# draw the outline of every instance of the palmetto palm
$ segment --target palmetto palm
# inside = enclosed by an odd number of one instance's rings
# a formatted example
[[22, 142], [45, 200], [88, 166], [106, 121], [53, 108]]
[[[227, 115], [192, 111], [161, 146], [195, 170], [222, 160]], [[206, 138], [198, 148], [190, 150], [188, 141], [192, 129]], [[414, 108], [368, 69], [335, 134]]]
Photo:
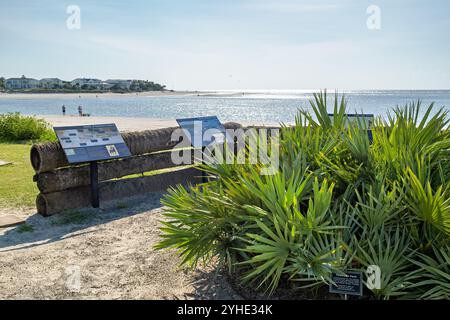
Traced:
[[369, 141], [366, 128], [361, 123], [349, 124], [346, 118], [347, 101], [335, 95], [331, 108], [334, 119], [329, 118], [327, 92], [316, 93], [311, 103], [313, 114], [300, 109], [293, 127], [281, 125], [279, 170], [274, 175], [261, 175], [262, 163], [204, 165], [200, 168], [216, 178], [201, 186], [179, 187], [170, 190], [163, 200], [165, 218], [162, 222], [162, 239], [157, 248], [177, 248], [184, 263], [195, 267], [198, 263], [209, 263], [214, 256], [232, 272], [240, 276], [244, 283], [251, 283], [272, 293], [284, 282], [301, 283], [300, 288], [330, 284], [332, 272], [343, 273], [350, 269], [364, 270], [368, 265], [377, 265], [381, 271], [380, 287], [370, 289], [376, 298], [420, 298], [425, 299], [448, 298], [449, 263], [450, 187], [450, 137], [448, 112], [441, 108], [435, 112], [432, 105], [421, 112], [420, 102], [397, 108], [385, 119], [377, 118], [372, 126], [373, 142]]

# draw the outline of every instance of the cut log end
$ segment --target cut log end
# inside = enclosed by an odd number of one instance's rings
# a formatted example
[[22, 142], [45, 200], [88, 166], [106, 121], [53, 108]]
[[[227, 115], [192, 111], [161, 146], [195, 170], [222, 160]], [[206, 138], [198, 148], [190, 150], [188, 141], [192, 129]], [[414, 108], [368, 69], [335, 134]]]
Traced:
[[30, 159], [33, 169], [37, 172], [41, 171], [40, 170], [41, 162], [41, 158], [39, 154], [39, 152], [36, 145], [33, 145], [31, 149], [30, 155]]

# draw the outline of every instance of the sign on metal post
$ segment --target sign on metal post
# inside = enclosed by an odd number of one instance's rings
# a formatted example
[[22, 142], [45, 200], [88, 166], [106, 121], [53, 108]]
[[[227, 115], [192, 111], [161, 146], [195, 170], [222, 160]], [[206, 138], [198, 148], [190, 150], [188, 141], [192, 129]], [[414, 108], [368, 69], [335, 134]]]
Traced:
[[96, 125], [71, 126], [61, 127], [53, 127], [59, 141], [70, 164], [90, 162], [90, 181], [92, 206], [96, 208], [99, 207], [98, 167], [97, 161], [121, 158], [131, 156], [130, 152], [115, 124], [100, 124]]
[[335, 293], [349, 295], [353, 295], [362, 296], [363, 292], [363, 281], [361, 272], [354, 272], [348, 271], [343, 275], [339, 275], [335, 273], [331, 274], [332, 279], [335, 284], [330, 284], [329, 289], [329, 293]]
[[[202, 152], [204, 152], [205, 148], [213, 144], [218, 143], [225, 143], [227, 133], [225, 128], [216, 116], [209, 116], [205, 117], [199, 117], [191, 118], [175, 119], [179, 125], [184, 131], [186, 135], [190, 140], [191, 146], [195, 148], [202, 148]], [[206, 177], [204, 172], [202, 172], [202, 181], [206, 183]]]
[[[374, 115], [372, 114], [345, 114], [346, 120], [345, 124], [345, 128], [347, 128], [350, 123], [352, 124], [361, 125], [360, 129], [364, 129], [367, 130], [369, 140], [372, 144], [373, 141], [372, 128], [374, 121]], [[332, 122], [333, 120], [334, 114], [328, 114]]]
[[130, 152], [115, 124], [100, 124], [96, 125], [73, 126], [61, 127], [54, 127], [54, 130], [65, 153], [69, 163], [79, 163], [119, 158], [131, 156]]
[[[195, 148], [206, 147], [214, 143], [223, 143], [223, 140], [226, 135], [226, 130], [219, 120], [216, 116], [209, 116], [205, 117], [185, 118], [176, 120], [179, 125], [187, 134], [190, 139], [191, 145]], [[216, 130], [217, 134], [213, 135], [209, 135], [205, 134], [210, 129]]]

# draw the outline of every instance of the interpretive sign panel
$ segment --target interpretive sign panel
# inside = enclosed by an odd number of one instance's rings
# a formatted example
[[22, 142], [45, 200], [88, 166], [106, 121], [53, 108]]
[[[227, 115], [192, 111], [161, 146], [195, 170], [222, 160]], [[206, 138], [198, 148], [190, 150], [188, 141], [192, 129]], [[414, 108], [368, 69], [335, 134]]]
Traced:
[[331, 284], [330, 283], [329, 292], [333, 293], [362, 296], [363, 290], [362, 272], [346, 272], [346, 275], [339, 275], [333, 272], [331, 276], [335, 285]]
[[[361, 129], [371, 130], [374, 120], [374, 115], [372, 114], [347, 114], [345, 115], [346, 119], [345, 127], [347, 128], [349, 124], [350, 123], [354, 124], [361, 125]], [[333, 114], [328, 114], [328, 115], [331, 119], [332, 122], [333, 120]]]
[[[373, 125], [374, 119], [374, 115], [372, 114], [348, 114], [344, 115], [346, 116], [345, 128], [347, 128], [350, 123], [362, 126], [359, 128], [367, 130], [369, 140], [372, 144], [373, 139], [372, 130], [371, 130]], [[328, 114], [328, 115], [331, 119], [332, 122], [333, 120], [333, 114]]]
[[73, 126], [61, 127], [54, 127], [54, 130], [65, 153], [69, 163], [79, 163], [113, 159], [131, 156], [130, 152], [115, 124], [100, 124], [96, 125]]
[[213, 143], [224, 143], [224, 139], [226, 135], [226, 130], [219, 120], [216, 116], [210, 116], [206, 117], [186, 118], [176, 120], [180, 126], [185, 132], [190, 139], [191, 145], [194, 147], [206, 147]]

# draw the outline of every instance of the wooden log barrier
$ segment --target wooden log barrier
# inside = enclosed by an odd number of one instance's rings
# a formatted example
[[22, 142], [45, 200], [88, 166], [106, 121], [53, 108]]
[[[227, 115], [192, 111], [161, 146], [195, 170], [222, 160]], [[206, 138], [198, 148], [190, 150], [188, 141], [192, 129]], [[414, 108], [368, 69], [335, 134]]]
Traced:
[[[153, 192], [163, 191], [172, 186], [179, 184], [185, 185], [189, 183], [194, 184], [201, 181], [200, 177], [201, 173], [198, 169], [192, 167], [166, 173], [149, 176], [111, 181], [102, 182], [99, 184], [100, 192], [100, 201], [108, 201]], [[91, 205], [90, 191], [89, 186], [85, 186], [44, 194], [37, 195], [36, 204], [38, 213], [44, 216], [49, 216], [66, 210], [87, 207]]]
[[[99, 162], [98, 167], [99, 181], [104, 181], [112, 179], [119, 178], [129, 175], [138, 174], [161, 169], [176, 167], [171, 158], [172, 151], [156, 153], [109, 161]], [[81, 166], [75, 166], [62, 168], [55, 170], [36, 174], [33, 179], [37, 184], [39, 191], [43, 193], [49, 193], [68, 189], [82, 186], [86, 186], [90, 184], [90, 169], [88, 164]]]
[[[172, 186], [183, 184], [201, 182], [201, 172], [195, 168], [189, 168], [148, 176], [115, 180], [110, 179], [122, 178], [128, 175], [137, 174], [162, 169], [176, 167], [171, 158], [171, 150], [179, 141], [171, 141], [173, 131], [179, 127], [168, 128], [138, 132], [124, 133], [123, 137], [133, 156], [127, 158], [98, 162], [100, 198], [101, 201], [108, 201], [156, 191], [163, 191]], [[89, 165], [69, 165], [59, 142], [43, 143], [32, 145], [30, 156], [32, 165], [36, 172], [34, 179], [41, 193], [37, 196], [36, 203], [38, 213], [47, 216], [69, 209], [83, 208], [91, 206], [90, 179]], [[243, 127], [237, 123], [229, 122], [224, 125], [226, 129], [236, 129]]]
[[[170, 127], [161, 129], [124, 133], [122, 135], [132, 155], [140, 155], [173, 148], [178, 142], [176, 141], [171, 141], [171, 137], [174, 130], [180, 127]], [[31, 163], [35, 171], [38, 173], [50, 171], [59, 168], [69, 166], [63, 150], [58, 142], [46, 143], [34, 144], [31, 149], [30, 156]], [[229, 129], [233, 129], [242, 127], [239, 123], [229, 122], [224, 124], [225, 128]]]

